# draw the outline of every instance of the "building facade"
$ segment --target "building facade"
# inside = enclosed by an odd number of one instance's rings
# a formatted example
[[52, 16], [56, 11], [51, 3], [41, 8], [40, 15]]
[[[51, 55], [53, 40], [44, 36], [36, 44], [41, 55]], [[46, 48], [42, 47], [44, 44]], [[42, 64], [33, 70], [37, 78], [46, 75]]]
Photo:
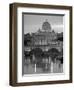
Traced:
[[63, 49], [63, 41], [57, 40], [58, 36], [63, 37], [63, 34], [61, 33], [59, 34], [57, 33], [53, 30], [52, 29], [50, 23], [46, 20], [47, 21], [43, 22], [41, 30], [40, 28], [36, 33], [31, 33], [30, 38], [29, 36], [30, 39], [28, 43], [25, 47], [25, 49], [24, 47], [25, 51], [30, 51], [35, 48], [39, 48], [43, 50], [41, 51], [47, 51], [52, 48], [56, 48], [59, 52], [60, 51]]

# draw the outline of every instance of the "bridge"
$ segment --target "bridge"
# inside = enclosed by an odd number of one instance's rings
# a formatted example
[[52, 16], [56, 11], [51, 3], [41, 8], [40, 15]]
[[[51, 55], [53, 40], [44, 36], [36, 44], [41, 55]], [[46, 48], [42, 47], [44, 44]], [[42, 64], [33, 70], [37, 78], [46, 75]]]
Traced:
[[26, 51], [31, 51], [32, 49], [39, 48], [43, 51], [47, 51], [53, 48], [57, 49], [59, 52], [62, 50], [63, 46], [60, 42], [59, 44], [55, 44], [43, 45], [35, 45], [25, 46], [24, 49]]

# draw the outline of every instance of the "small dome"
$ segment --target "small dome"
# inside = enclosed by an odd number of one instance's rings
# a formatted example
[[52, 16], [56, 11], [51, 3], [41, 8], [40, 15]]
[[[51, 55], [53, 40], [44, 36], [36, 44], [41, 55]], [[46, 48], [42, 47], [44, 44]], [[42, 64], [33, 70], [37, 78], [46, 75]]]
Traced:
[[51, 26], [49, 22], [47, 20], [43, 23], [42, 28], [42, 29], [47, 31], [51, 30]]

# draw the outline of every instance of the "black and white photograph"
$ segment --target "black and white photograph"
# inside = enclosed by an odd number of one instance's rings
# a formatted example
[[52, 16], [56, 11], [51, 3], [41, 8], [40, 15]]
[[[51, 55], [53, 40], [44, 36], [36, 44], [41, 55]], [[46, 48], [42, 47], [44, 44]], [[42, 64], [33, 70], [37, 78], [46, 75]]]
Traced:
[[52, 5], [29, 4], [23, 3], [25, 4], [19, 3], [15, 3], [11, 5], [10, 6], [10, 85], [15, 86], [19, 86], [36, 85], [53, 84], [72, 83], [72, 7], [68, 6]]
[[64, 15], [62, 14], [45, 14], [29, 13], [22, 13], [22, 19], [23, 23], [22, 27], [23, 31], [22, 36], [24, 36], [22, 40], [24, 40], [21, 42], [24, 42], [22, 46], [22, 49], [24, 53], [23, 57], [24, 56], [22, 60], [23, 60], [22, 69], [23, 75], [30, 74], [49, 74], [54, 73], [52, 74], [59, 73], [63, 73], [64, 71], [64, 67], [63, 69], [64, 65], [63, 52], [63, 39], [64, 23], [64, 18], [63, 20]]

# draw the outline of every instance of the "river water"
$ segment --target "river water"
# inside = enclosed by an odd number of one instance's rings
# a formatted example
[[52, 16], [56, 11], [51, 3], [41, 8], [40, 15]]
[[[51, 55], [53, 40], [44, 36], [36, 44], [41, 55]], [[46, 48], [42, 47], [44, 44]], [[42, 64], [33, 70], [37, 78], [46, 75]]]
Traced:
[[60, 61], [58, 61], [55, 63], [56, 62], [45, 63], [41, 63], [35, 64], [37, 63], [31, 63], [30, 60], [26, 60], [29, 62], [25, 63], [24, 61], [24, 74], [35, 74], [48, 73], [63, 73], [63, 64], [60, 63]]

